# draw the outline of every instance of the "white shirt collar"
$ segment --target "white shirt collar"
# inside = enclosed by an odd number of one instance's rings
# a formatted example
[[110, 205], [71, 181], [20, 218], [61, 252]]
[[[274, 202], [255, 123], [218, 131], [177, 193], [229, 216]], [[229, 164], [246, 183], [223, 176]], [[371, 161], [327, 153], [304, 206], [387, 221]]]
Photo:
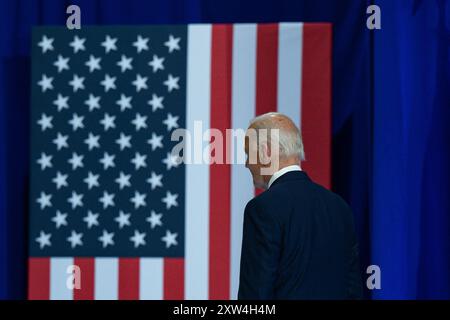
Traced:
[[292, 165], [285, 167], [274, 173], [270, 179], [268, 185], [268, 189], [272, 185], [274, 181], [283, 175], [288, 172], [295, 171], [301, 171], [301, 169], [299, 165]]

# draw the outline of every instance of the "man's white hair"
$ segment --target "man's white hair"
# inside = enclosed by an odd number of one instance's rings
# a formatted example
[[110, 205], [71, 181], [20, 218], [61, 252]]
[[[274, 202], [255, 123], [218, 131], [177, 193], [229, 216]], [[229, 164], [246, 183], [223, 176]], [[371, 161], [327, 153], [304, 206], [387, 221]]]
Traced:
[[[250, 127], [256, 129], [259, 138], [259, 129], [267, 129], [267, 136], [271, 137], [270, 131], [273, 129], [279, 129], [279, 147], [280, 157], [284, 157], [297, 156], [301, 161], [305, 160], [305, 156], [302, 138], [300, 130], [288, 116], [277, 112], [271, 112], [255, 117], [250, 123]], [[281, 118], [290, 122], [290, 128], [287, 128], [278, 121], [276, 121]], [[273, 143], [271, 140], [269, 143]]]

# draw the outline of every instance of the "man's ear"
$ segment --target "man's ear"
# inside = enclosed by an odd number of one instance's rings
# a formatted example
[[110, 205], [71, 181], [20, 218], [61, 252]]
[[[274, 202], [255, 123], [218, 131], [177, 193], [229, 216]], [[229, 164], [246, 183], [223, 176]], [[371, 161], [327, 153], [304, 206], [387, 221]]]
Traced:
[[269, 159], [272, 157], [272, 149], [270, 143], [266, 142], [266, 151], [267, 151], [266, 153]]
[[270, 155], [270, 148], [267, 142], [265, 141], [260, 144], [259, 153], [260, 159], [260, 163], [263, 165], [269, 165], [271, 160]]

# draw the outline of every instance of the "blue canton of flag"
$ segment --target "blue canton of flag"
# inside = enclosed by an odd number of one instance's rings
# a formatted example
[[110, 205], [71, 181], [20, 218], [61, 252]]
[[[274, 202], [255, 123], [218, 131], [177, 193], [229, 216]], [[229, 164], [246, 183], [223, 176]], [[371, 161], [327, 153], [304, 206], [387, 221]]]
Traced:
[[158, 27], [89, 27], [72, 33], [63, 28], [39, 28], [35, 30], [33, 40], [31, 143], [30, 233], [29, 244], [30, 256], [75, 256], [182, 257], [184, 253], [184, 168], [170, 152], [175, 144], [170, 138], [172, 131], [185, 126], [186, 42], [186, 26]]

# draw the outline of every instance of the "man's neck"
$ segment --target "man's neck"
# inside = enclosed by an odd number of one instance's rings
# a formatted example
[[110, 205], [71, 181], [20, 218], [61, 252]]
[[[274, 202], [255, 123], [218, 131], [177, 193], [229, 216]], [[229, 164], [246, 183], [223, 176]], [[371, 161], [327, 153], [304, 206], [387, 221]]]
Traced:
[[272, 173], [272, 175], [268, 175], [264, 176], [264, 180], [267, 187], [268, 188], [270, 187], [269, 183], [272, 178], [273, 181], [272, 177], [284, 169], [284, 168], [292, 166], [298, 166], [301, 171], [300, 161], [296, 158], [292, 159], [291, 157], [290, 159], [280, 160], [280, 162], [277, 170]]

